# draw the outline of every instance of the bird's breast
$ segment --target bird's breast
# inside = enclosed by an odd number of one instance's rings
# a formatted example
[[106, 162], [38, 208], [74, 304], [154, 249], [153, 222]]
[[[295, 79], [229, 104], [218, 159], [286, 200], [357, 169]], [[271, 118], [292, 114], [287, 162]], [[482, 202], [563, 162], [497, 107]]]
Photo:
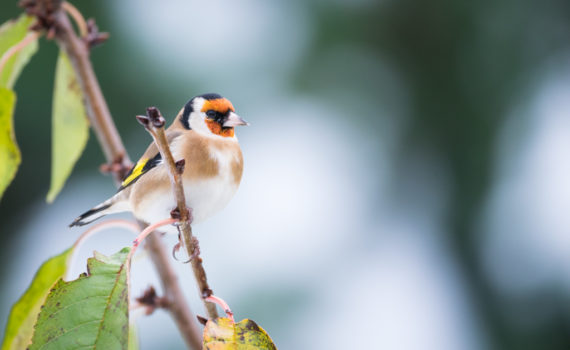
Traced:
[[241, 152], [238, 148], [223, 144], [217, 145], [210, 145], [209, 150], [209, 161], [214, 161], [216, 164], [217, 174], [211, 177], [185, 178], [184, 181], [185, 194], [189, 205], [192, 209], [195, 223], [202, 222], [225, 207], [234, 195], [240, 183], [243, 169], [243, 161]]
[[[211, 142], [207, 139], [194, 138], [189, 140], [171, 143], [171, 149], [175, 160], [185, 159], [185, 168], [182, 176], [186, 202], [188, 207], [192, 209], [194, 223], [201, 223], [225, 207], [234, 195], [241, 180], [243, 169], [243, 159], [241, 151], [236, 141], [230, 142]], [[131, 199], [134, 203], [134, 212], [136, 217], [148, 223], [152, 223], [168, 217], [171, 210], [176, 207], [176, 203], [165, 164], [161, 164], [147, 173], [136, 183]]]

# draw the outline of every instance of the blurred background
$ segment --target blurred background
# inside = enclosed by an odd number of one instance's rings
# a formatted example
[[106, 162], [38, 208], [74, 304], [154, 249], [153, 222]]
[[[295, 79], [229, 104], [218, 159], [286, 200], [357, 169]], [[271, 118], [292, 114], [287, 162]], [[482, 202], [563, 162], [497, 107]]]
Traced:
[[[208, 222], [195, 226], [211, 285], [232, 307], [238, 319], [252, 318], [264, 327], [281, 349], [570, 349], [570, 2], [561, 0], [531, 1], [433, 1], [355, 0], [270, 2], [258, 0], [231, 1], [82, 1], [73, 2], [88, 17], [95, 17], [101, 30], [111, 32], [110, 41], [92, 51], [94, 66], [113, 115], [132, 159], [139, 157], [151, 139], [133, 118], [154, 104], [170, 119], [192, 96], [213, 91], [228, 97], [251, 126], [237, 131], [246, 161], [241, 188], [227, 208]], [[100, 174], [97, 167], [105, 161], [94, 134], [66, 186], [53, 205], [46, 204], [50, 170], [50, 115], [57, 47], [43, 38], [39, 50], [17, 83], [16, 134], [23, 156], [22, 165], [0, 204], [0, 292], [0, 328], [2, 333], [11, 306], [26, 288], [40, 263], [70, 246], [82, 230], [66, 228], [71, 219], [115, 192], [111, 179]], [[136, 315], [143, 349], [180, 349], [184, 345], [171, 318], [161, 309], [150, 316]], [[76, 271], [80, 273], [93, 250], [110, 254], [131, 243], [132, 233], [108, 231], [85, 242]], [[151, 284], [161, 289], [152, 266], [142, 254], [134, 266], [134, 295]], [[204, 315], [188, 266], [175, 263], [194, 312]], [[0, 22], [20, 14], [15, 1], [0, 2]], [[168, 247], [175, 245], [176, 237], [166, 237]]]

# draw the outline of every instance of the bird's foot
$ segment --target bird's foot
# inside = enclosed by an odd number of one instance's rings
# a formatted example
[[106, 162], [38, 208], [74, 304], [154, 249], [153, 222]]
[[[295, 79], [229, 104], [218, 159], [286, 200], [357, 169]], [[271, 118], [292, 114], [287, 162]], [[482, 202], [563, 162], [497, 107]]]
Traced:
[[[181, 220], [182, 216], [181, 217], [181, 213], [178, 207], [177, 207], [170, 212], [171, 218], [178, 220]], [[191, 208], [187, 208], [187, 215], [188, 221], [191, 225], [193, 221], [192, 209]], [[172, 225], [179, 226], [180, 224], [180, 222], [177, 222]]]
[[[181, 263], [188, 263], [194, 259], [198, 258], [200, 254], [200, 250], [199, 243], [198, 239], [196, 237], [192, 236], [190, 244], [192, 245], [192, 253], [189, 259]], [[175, 260], [180, 261], [177, 256], [177, 254], [182, 246], [180, 234], [179, 235], [179, 242], [175, 244], [172, 251], [172, 255]]]

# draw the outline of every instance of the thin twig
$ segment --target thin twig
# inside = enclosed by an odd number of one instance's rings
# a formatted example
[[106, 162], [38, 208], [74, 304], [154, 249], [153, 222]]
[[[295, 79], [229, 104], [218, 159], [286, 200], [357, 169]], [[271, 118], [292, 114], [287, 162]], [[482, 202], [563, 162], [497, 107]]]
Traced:
[[[122, 179], [132, 164], [128, 156], [110, 113], [93, 69], [89, 56], [89, 49], [86, 42], [77, 37], [66, 14], [60, 9], [58, 0], [27, 0], [22, 2], [28, 13], [37, 16], [40, 26], [55, 33], [55, 37], [59, 45], [68, 55], [83, 94], [88, 117], [105, 155], [108, 163], [119, 165], [120, 171], [114, 172], [115, 184], [119, 185]], [[186, 300], [175, 273], [170, 264], [170, 255], [155, 232], [147, 239], [146, 246], [154, 263], [162, 283], [165, 295], [170, 305], [169, 310], [184, 340], [189, 348], [200, 349], [202, 345], [202, 338], [198, 326]], [[51, 11], [44, 11], [47, 7]], [[52, 28], [57, 28], [55, 32]], [[54, 26], [50, 26], [54, 22]]]
[[10, 48], [4, 53], [0, 59], [0, 75], [4, 67], [10, 58], [11, 58], [20, 51], [39, 37], [42, 34], [39, 32], [35, 32], [35, 31], [28, 34], [18, 43]]
[[161, 220], [146, 227], [136, 238], [133, 243], [133, 246], [127, 257], [127, 260], [130, 261], [135, 252], [142, 241], [155, 230], [161, 227], [166, 225], [175, 223], [178, 220], [171, 218], [166, 218], [168, 219]]
[[123, 228], [128, 229], [138, 234], [140, 231], [140, 227], [133, 222], [125, 220], [119, 219], [112, 219], [97, 224], [91, 227], [80, 235], [80, 236], [75, 242], [72, 247], [73, 251], [67, 260], [67, 267], [68, 265], [67, 274], [65, 280], [69, 280], [72, 269], [71, 267], [75, 265], [75, 260], [77, 256], [79, 249], [86, 239], [103, 230], [111, 228]]
[[225, 312], [227, 317], [232, 321], [230, 322], [235, 322], [234, 317], [234, 315], [229, 306], [224, 300], [214, 295], [205, 298], [205, 299], [220, 306], [224, 311]]
[[88, 32], [87, 24], [85, 20], [85, 19], [81, 13], [75, 6], [70, 3], [66, 1], [62, 2], [61, 6], [74, 20], [79, 30], [81, 38], [82, 37], [86, 37]]
[[184, 192], [182, 181], [182, 174], [184, 170], [184, 160], [175, 161], [170, 150], [164, 129], [165, 121], [157, 108], [150, 106], [147, 110], [147, 116], [137, 116], [138, 120], [152, 136], [168, 168], [172, 187], [176, 199], [178, 212], [180, 216], [178, 226], [183, 243], [191, 260], [191, 264], [199, 289], [200, 293], [205, 305], [209, 318], [214, 319], [218, 317], [216, 306], [205, 299], [213, 294], [208, 284], [205, 271], [202, 264], [202, 260], [195, 248], [190, 221], [190, 213], [187, 207]]

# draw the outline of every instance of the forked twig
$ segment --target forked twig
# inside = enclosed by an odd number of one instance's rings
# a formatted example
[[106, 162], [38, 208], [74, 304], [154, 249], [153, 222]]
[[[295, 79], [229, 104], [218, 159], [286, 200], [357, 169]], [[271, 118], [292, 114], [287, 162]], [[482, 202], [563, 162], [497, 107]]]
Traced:
[[79, 10], [74, 6], [70, 3], [66, 1], [65, 1], [61, 3], [61, 7], [73, 18], [79, 30], [81, 38], [82, 37], [86, 37], [88, 33], [87, 23], [86, 23], [85, 19]]

